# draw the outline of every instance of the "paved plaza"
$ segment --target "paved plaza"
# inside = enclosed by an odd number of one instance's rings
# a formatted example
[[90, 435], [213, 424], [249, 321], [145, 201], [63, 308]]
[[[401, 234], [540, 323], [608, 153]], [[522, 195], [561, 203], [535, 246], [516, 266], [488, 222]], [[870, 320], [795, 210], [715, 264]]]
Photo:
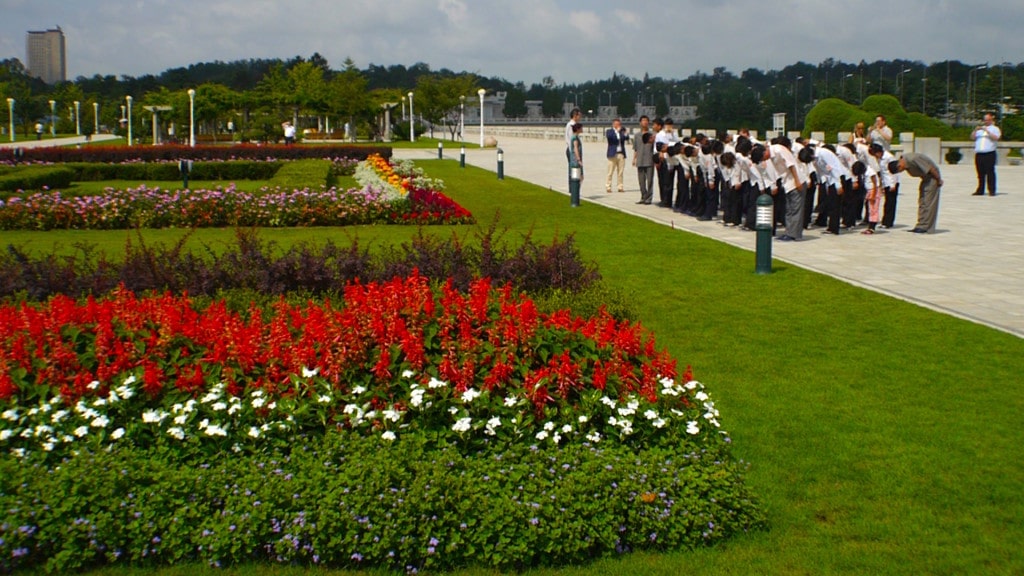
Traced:
[[[1018, 218], [1024, 217], [1024, 166], [999, 166], [998, 171], [998, 197], [973, 197], [976, 179], [973, 165], [942, 166], [944, 185], [941, 194], [937, 233], [925, 235], [908, 233], [916, 221], [918, 179], [903, 175], [895, 228], [867, 236], [857, 230], [834, 237], [824, 235], [821, 229], [806, 231], [802, 242], [774, 243], [773, 255], [776, 259], [841, 279], [850, 283], [1024, 337], [1024, 232], [1016, 228]], [[605, 143], [586, 143], [584, 150], [586, 176], [582, 192], [583, 202], [598, 204], [752, 251], [755, 246], [755, 234], [677, 214], [667, 209], [635, 204], [640, 195], [635, 172], [627, 158], [626, 193], [605, 193]], [[504, 158], [504, 174], [568, 195], [567, 172], [563, 141], [497, 136]], [[466, 163], [496, 171], [496, 150], [468, 149]], [[396, 157], [418, 159], [436, 158], [436, 150], [395, 150]], [[458, 159], [458, 143], [446, 144], [445, 157]], [[477, 135], [467, 131], [467, 141], [476, 141]], [[749, 260], [753, 274], [754, 257]]]

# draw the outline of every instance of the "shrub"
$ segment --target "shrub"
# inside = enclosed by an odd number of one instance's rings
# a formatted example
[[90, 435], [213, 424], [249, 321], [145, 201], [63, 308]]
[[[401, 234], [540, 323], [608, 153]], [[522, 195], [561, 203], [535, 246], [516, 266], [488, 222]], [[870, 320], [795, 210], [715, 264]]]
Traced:
[[47, 188], [67, 188], [74, 179], [74, 172], [64, 167], [52, 166], [20, 166], [11, 169], [0, 175], [0, 191], [35, 190]]
[[[109, 163], [171, 161], [186, 159], [197, 161], [222, 160], [278, 160], [317, 159], [343, 157], [361, 160], [374, 153], [387, 158], [392, 157], [391, 147], [358, 145], [288, 146], [266, 145], [238, 145], [229, 146], [198, 146], [194, 148], [180, 145], [144, 146], [137, 147], [89, 146], [81, 148], [67, 147], [57, 147], [24, 149], [24, 161], [57, 163], [68, 162], [94, 162]], [[13, 149], [0, 149], [0, 162], [14, 162]]]
[[306, 242], [295, 244], [282, 253], [276, 244], [262, 240], [257, 230], [237, 229], [234, 240], [219, 253], [207, 246], [198, 253], [186, 249], [187, 235], [171, 246], [145, 244], [140, 234], [135, 242], [127, 240], [123, 260], [114, 260], [96, 252], [90, 244], [75, 244], [76, 251], [69, 255], [45, 254], [35, 257], [10, 244], [0, 255], [0, 297], [44, 300], [60, 293], [75, 298], [108, 293], [119, 285], [137, 292], [156, 290], [211, 296], [226, 290], [250, 290], [274, 296], [299, 293], [325, 297], [339, 292], [348, 280], [381, 281], [408, 274], [414, 269], [438, 282], [451, 278], [456, 288], [467, 289], [473, 277], [485, 276], [500, 284], [511, 283], [518, 289], [536, 293], [554, 288], [574, 292], [591, 286], [601, 278], [594, 264], [583, 261], [572, 235], [553, 239], [549, 245], [539, 244], [529, 235], [512, 247], [497, 230], [497, 224], [478, 232], [471, 243], [454, 233], [446, 238], [421, 233], [400, 246], [370, 250], [355, 238], [345, 247], [328, 240], [320, 244]]
[[[158, 162], [114, 164], [90, 162], [63, 163], [63, 166], [74, 171], [73, 181], [133, 180], [138, 181], [159, 181], [180, 180], [181, 176], [177, 162]], [[194, 162], [190, 176], [191, 180], [267, 180], [273, 177], [282, 166], [284, 162], [250, 161], [219, 161], [217, 162]]]
[[870, 114], [844, 101], [834, 98], [829, 98], [820, 101], [814, 108], [808, 112], [805, 122], [806, 126], [805, 131], [808, 135], [811, 131], [823, 131], [831, 138], [838, 132], [842, 131], [847, 132], [852, 131], [857, 122], [863, 122], [869, 127], [873, 120]]
[[328, 186], [332, 173], [333, 162], [329, 160], [316, 159], [312, 160], [299, 160], [286, 163], [269, 182], [270, 186], [282, 188], [288, 190], [316, 189]]
[[948, 164], [955, 165], [961, 161], [963, 156], [959, 148], [954, 147], [949, 149], [945, 155], [945, 159]]

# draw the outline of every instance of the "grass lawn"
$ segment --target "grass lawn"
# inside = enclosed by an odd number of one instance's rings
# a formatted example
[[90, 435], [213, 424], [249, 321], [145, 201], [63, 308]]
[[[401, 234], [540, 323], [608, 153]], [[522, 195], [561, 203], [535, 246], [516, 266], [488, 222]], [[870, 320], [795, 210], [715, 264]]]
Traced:
[[[1024, 371], [1024, 340], [778, 262], [772, 276], [754, 275], [754, 254], [591, 204], [572, 211], [565, 196], [514, 179], [496, 180], [494, 174], [448, 161], [421, 163], [430, 176], [445, 179], [448, 194], [474, 213], [483, 227], [498, 213], [510, 239], [529, 232], [538, 240], [573, 232], [585, 257], [597, 261], [607, 282], [634, 298], [643, 322], [683, 365], [688, 364], [713, 393], [725, 427], [733, 436], [736, 455], [752, 464], [748, 477], [769, 515], [771, 530], [742, 537], [713, 549], [607, 559], [583, 567], [530, 571], [536, 575], [631, 574], [1018, 574], [1024, 572], [1024, 492], [1024, 401], [1019, 389]], [[343, 229], [267, 229], [263, 236], [284, 245], [300, 240], [344, 239], [357, 234], [361, 241], [395, 242], [410, 238], [416, 229], [391, 226], [368, 226]], [[85, 239], [117, 254], [129, 232], [74, 232], [3, 232], [3, 241], [43, 250]], [[318, 574], [322, 571], [244, 566], [227, 574]], [[193, 574], [197, 566], [162, 570], [101, 570], [102, 574]], [[214, 244], [231, 236], [231, 230], [198, 230], [193, 239]], [[144, 231], [147, 241], [173, 241], [183, 230]], [[431, 227], [433, 234], [466, 233], [468, 228]], [[459, 574], [492, 574], [485, 570], [467, 570]]]

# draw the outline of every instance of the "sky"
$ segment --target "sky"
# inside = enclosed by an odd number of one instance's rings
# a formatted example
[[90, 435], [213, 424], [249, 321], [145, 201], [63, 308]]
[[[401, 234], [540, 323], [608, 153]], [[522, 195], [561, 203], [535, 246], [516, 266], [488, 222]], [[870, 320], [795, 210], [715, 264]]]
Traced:
[[799, 61], [816, 64], [828, 58], [849, 62], [902, 59], [933, 63], [949, 59], [972, 63], [1020, 62], [1024, 1], [969, 2], [961, 0], [837, 1], [807, 0], [280, 0], [0, 0], [0, 59], [14, 57], [25, 61], [25, 32], [61, 26], [66, 36], [69, 80], [80, 76], [153, 74], [199, 62], [323, 55], [334, 69], [350, 56], [358, 66], [426, 63], [433, 69], [445, 68], [531, 84], [551, 75], [557, 83], [606, 79], [614, 73], [679, 79], [722, 66], [737, 74], [748, 68], [779, 69]]

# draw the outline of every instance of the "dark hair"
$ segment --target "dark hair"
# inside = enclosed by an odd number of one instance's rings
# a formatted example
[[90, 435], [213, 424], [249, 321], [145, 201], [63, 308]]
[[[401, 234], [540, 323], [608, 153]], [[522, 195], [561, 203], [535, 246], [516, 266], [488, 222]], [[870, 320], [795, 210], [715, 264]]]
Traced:
[[693, 157], [697, 155], [698, 149], [696, 146], [690, 145], [684, 148], [683, 153], [684, 157]]
[[712, 146], [708, 143], [704, 143], [701, 147], [701, 153], [708, 155], [712, 153]]
[[799, 144], [804, 145], [806, 141], [802, 136], [797, 136], [794, 141]]
[[697, 133], [695, 137], [696, 141], [702, 143], [707, 140], [707, 136], [703, 133]]
[[641, 115], [639, 119], [639, 120], [643, 121], [641, 120], [647, 119], [649, 122], [650, 120], [650, 118], [646, 115]]
[[712, 153], [720, 155], [724, 152], [724, 143], [719, 140], [714, 140], [711, 144]]
[[651, 139], [652, 136], [650, 132], [644, 132], [641, 137], [642, 141], [643, 144], [647, 144], [650, 143]]
[[732, 168], [735, 164], [735, 155], [731, 152], [726, 152], [719, 157], [719, 163], [723, 166], [727, 168]]
[[836, 149], [834, 145], [830, 144], [824, 144], [822, 147], [832, 152], [832, 153], [836, 153]]
[[580, 122], [576, 122], [578, 123], [573, 124], [572, 129], [573, 132], [582, 132], [583, 130], [583, 124]]
[[874, 155], [883, 153], [884, 149], [880, 144], [876, 143], [869, 144], [869, 154]]
[[752, 162], [758, 164], [764, 161], [765, 149], [763, 145], [760, 144], [753, 146], [750, 152], [750, 158]]
[[740, 137], [735, 146], [736, 152], [743, 155], [749, 155], [753, 147], [753, 145], [750, 140], [744, 137]]
[[877, 113], [876, 118], [880, 118], [884, 121], [888, 121], [887, 120], [884, 114], [878, 114]]
[[815, 160], [815, 156], [814, 149], [808, 146], [804, 146], [798, 153], [798, 160], [804, 163], [809, 163]]
[[898, 160], [894, 160], [888, 163], [888, 169], [890, 173], [895, 174], [900, 172], [899, 162]]
[[851, 167], [851, 171], [853, 175], [858, 176], [863, 176], [866, 172], [866, 165], [860, 161], [856, 161]]
[[856, 146], [852, 143], [847, 142], [841, 145], [846, 148], [850, 151], [854, 153], [856, 153]]
[[661, 117], [657, 117], [653, 120], [653, 124], [658, 125], [664, 125], [664, 122], [662, 118]]
[[578, 108], [573, 108], [570, 113], [570, 119], [578, 114], [582, 114], [581, 110]]
[[664, 124], [674, 124], [674, 123], [671, 117], [666, 117], [664, 120]]
[[777, 144], [781, 145], [788, 149], [792, 149], [792, 143], [787, 136], [779, 136], [777, 139]]

